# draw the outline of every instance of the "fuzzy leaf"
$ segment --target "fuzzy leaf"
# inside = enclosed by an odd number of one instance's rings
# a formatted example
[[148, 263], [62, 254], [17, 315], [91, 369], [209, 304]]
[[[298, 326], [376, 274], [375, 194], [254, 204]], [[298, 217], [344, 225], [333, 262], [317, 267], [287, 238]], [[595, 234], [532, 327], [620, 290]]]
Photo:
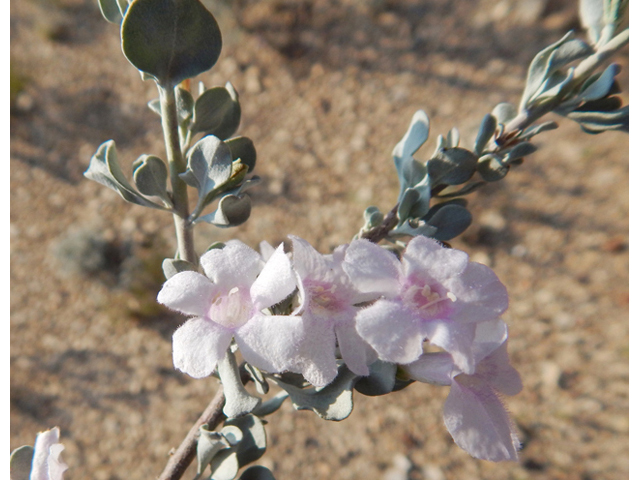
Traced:
[[399, 143], [394, 147], [393, 154], [394, 161], [400, 181], [400, 191], [403, 192], [407, 187], [416, 185], [424, 175], [420, 176], [418, 171], [416, 165], [423, 166], [412, 157], [422, 145], [427, 141], [429, 134], [429, 121], [428, 117], [424, 111], [420, 110], [413, 115], [409, 128]]
[[474, 146], [474, 151], [476, 155], [480, 155], [485, 147], [495, 133], [497, 125], [496, 117], [490, 114], [486, 114], [482, 121], [478, 131]]
[[232, 160], [240, 159], [241, 162], [248, 167], [247, 173], [250, 173], [255, 167], [257, 157], [257, 153], [253, 142], [247, 137], [240, 136], [227, 140], [224, 142], [228, 147], [231, 153]]
[[274, 476], [271, 471], [267, 468], [263, 466], [252, 466], [244, 471], [238, 480], [276, 480]]
[[478, 162], [477, 169], [478, 172], [485, 181], [490, 182], [500, 180], [505, 177], [509, 170], [509, 166], [504, 163], [501, 157], [495, 154], [487, 154], [480, 158]]
[[236, 451], [230, 449], [221, 451], [216, 455], [215, 455], [210, 463], [211, 471], [212, 471], [211, 480], [233, 480], [236, 476], [240, 468]]
[[583, 91], [579, 94], [579, 98], [585, 102], [599, 99], [604, 97], [609, 94], [615, 80], [615, 76], [619, 74], [622, 68], [617, 64], [611, 64], [600, 74], [592, 77], [593, 79]]
[[454, 147], [445, 149], [439, 152], [432, 158], [428, 160], [426, 165], [432, 185], [446, 184], [444, 185], [458, 185], [464, 183], [470, 179], [475, 171], [477, 160], [477, 156], [472, 152], [462, 148]]
[[214, 212], [208, 215], [203, 216], [197, 219], [197, 222], [205, 222], [210, 223], [222, 228], [238, 226], [247, 221], [251, 213], [251, 198], [246, 194], [238, 196], [230, 194], [221, 198], [218, 205], [218, 209]]
[[455, 200], [443, 205], [441, 204], [433, 208], [429, 216], [424, 219], [430, 225], [437, 228], [436, 232], [433, 236], [436, 240], [445, 241], [452, 239], [464, 232], [471, 223], [472, 218], [470, 213], [466, 208], [461, 205], [453, 203]]
[[98, 0], [100, 10], [104, 18], [109, 22], [119, 24], [122, 20], [124, 14], [128, 8], [128, 4], [127, 0]]
[[16, 449], [11, 453], [10, 460], [10, 480], [29, 480], [31, 471], [34, 452], [34, 447], [26, 445]]
[[262, 417], [271, 414], [278, 410], [289, 396], [289, 395], [286, 391], [282, 390], [272, 398], [266, 400], [251, 413], [261, 418]]
[[397, 366], [392, 363], [376, 360], [373, 364], [369, 365], [370, 372], [369, 376], [360, 378], [355, 384], [354, 388], [363, 395], [372, 396], [378, 396], [387, 394], [393, 391], [396, 379]]
[[154, 77], [159, 84], [165, 87], [174, 86], [184, 80], [195, 76], [210, 69], [217, 61], [221, 51], [222, 43], [221, 33], [216, 21], [209, 11], [197, 0], [135, 0], [129, 7], [122, 23], [121, 33], [123, 54], [137, 69]]
[[194, 133], [200, 133], [211, 134], [223, 140], [229, 138], [237, 129], [240, 123], [241, 113], [240, 102], [239, 104], [237, 93], [231, 84], [227, 82], [226, 87], [217, 87], [207, 90], [196, 100], [195, 107], [195, 115], [194, 122], [191, 129]]
[[319, 389], [314, 387], [305, 389], [298, 388], [274, 378], [278, 385], [289, 393], [294, 407], [298, 410], [313, 410], [317, 415], [326, 420], [339, 421], [348, 417], [353, 409], [353, 394], [352, 389], [359, 376], [351, 372], [347, 367], [343, 365], [339, 369], [338, 375], [331, 384]]
[[209, 193], [229, 180], [232, 173], [232, 162], [230, 150], [221, 140], [214, 136], [210, 135], [204, 137], [193, 146], [187, 154], [188, 160], [187, 170], [180, 176], [187, 184], [198, 189], [199, 195], [199, 203], [203, 203]]
[[202, 474], [207, 466], [208, 466], [216, 455], [222, 450], [230, 448], [230, 444], [226, 438], [221, 433], [209, 430], [207, 425], [200, 426], [196, 449], [197, 457], [197, 473]]
[[176, 274], [185, 271], [196, 271], [198, 270], [197, 266], [187, 261], [179, 259], [171, 258], [167, 258], [163, 260], [162, 265], [163, 272], [167, 280]]
[[156, 196], [162, 199], [167, 204], [171, 205], [171, 200], [166, 190], [168, 173], [165, 163], [159, 157], [148, 155], [143, 155], [134, 170], [133, 176], [134, 182], [140, 193], [149, 196]]
[[547, 122], [529, 127], [517, 138], [524, 140], [529, 140], [534, 136], [545, 131], [553, 130], [558, 128], [558, 124], [553, 121], [547, 121]]
[[531, 154], [537, 151], [537, 147], [531, 143], [527, 142], [521, 142], [514, 146], [508, 153], [504, 161], [504, 162], [508, 164], [518, 159], [522, 158]]
[[91, 159], [88, 169], [84, 172], [84, 176], [89, 179], [108, 187], [120, 194], [123, 199], [129, 202], [143, 206], [165, 210], [164, 207], [142, 197], [130, 184], [124, 175], [118, 163], [115, 143], [112, 139], [101, 145]]
[[604, 4], [603, 0], [580, 0], [580, 7], [579, 11], [581, 24], [588, 32], [592, 44], [596, 44], [600, 37], [604, 23], [603, 19], [604, 13]]
[[237, 455], [239, 469], [244, 466], [259, 459], [265, 452], [267, 443], [266, 432], [262, 420], [251, 413], [242, 417], [225, 420], [225, 426], [234, 426], [239, 428], [242, 432], [242, 440], [233, 448]]
[[557, 42], [545, 48], [536, 55], [529, 66], [525, 90], [524, 90], [520, 105], [520, 110], [524, 110], [529, 103], [533, 96], [539, 89], [550, 73], [549, 68], [549, 61], [552, 54], [557, 48], [568, 41], [573, 38], [573, 32], [568, 32], [564, 37]]

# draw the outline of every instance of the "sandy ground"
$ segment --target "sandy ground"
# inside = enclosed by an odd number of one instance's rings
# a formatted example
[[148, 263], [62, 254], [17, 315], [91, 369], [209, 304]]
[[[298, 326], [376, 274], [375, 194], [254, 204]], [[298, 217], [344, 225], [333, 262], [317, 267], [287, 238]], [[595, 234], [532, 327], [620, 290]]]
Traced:
[[[125, 172], [141, 153], [163, 153], [159, 121], [145, 104], [157, 95], [151, 82], [143, 82], [121, 54], [117, 28], [103, 21], [92, 0], [11, 1], [11, 75], [19, 89], [11, 112], [11, 448], [33, 442], [36, 432], [60, 425], [70, 479], [123, 480], [152, 479], [161, 472], [170, 449], [177, 445], [217, 389], [216, 380], [194, 380], [172, 369], [170, 335], [183, 320], [156, 306], [153, 300], [162, 280], [157, 265], [174, 250], [171, 219], [161, 213], [123, 203], [116, 194], [81, 177], [97, 145], [113, 137]], [[535, 138], [540, 149], [505, 179], [470, 196], [474, 224], [453, 244], [492, 267], [508, 288], [512, 304], [504, 318], [510, 326], [512, 361], [523, 377], [524, 392], [506, 400], [524, 445], [519, 463], [494, 464], [473, 459], [453, 444], [442, 422], [441, 410], [448, 389], [420, 384], [390, 396], [371, 398], [356, 395], [354, 413], [342, 423], [324, 422], [310, 412], [295, 412], [287, 402], [267, 425], [269, 448], [260, 463], [272, 468], [278, 479], [397, 479], [428, 480], [517, 479], [616, 480], [628, 477], [628, 193], [628, 135], [617, 132], [590, 137], [569, 121], [558, 119], [561, 129]], [[276, 245], [288, 234], [301, 235], [323, 252], [349, 240], [360, 227], [363, 209], [372, 204], [390, 210], [398, 190], [390, 152], [418, 108], [426, 109], [432, 121], [432, 138], [420, 158], [428, 158], [437, 135], [457, 125], [468, 148], [481, 118], [501, 101], [518, 102], [528, 63], [536, 52], [578, 25], [574, 1], [357, 0], [241, 1], [235, 15], [225, 2], [214, 6], [226, 42], [218, 66], [200, 77], [209, 87], [231, 81], [239, 92], [244, 114], [239, 132], [254, 139], [259, 157], [256, 172], [265, 180], [251, 192], [255, 207], [248, 223], [237, 229], [200, 228], [196, 237], [200, 251], [213, 241], [238, 238], [256, 247], [262, 238]], [[629, 90], [626, 51], [617, 59], [625, 68], [619, 79], [625, 93]]]

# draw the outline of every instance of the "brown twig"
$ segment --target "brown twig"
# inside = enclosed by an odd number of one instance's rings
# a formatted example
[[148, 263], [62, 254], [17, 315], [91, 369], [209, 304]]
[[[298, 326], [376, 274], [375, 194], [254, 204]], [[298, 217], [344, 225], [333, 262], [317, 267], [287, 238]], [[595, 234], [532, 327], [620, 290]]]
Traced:
[[179, 480], [196, 456], [196, 451], [197, 439], [200, 427], [207, 423], [210, 429], [214, 429], [225, 417], [222, 411], [225, 401], [222, 385], [220, 386], [216, 394], [198, 420], [192, 427], [187, 435], [180, 445], [170, 458], [158, 480]]

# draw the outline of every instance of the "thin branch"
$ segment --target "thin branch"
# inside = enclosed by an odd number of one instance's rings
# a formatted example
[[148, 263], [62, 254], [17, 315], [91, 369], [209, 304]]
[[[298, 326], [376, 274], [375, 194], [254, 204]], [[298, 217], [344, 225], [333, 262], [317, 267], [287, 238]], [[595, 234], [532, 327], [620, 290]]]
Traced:
[[222, 411], [225, 402], [224, 393], [221, 385], [216, 394], [200, 417], [194, 424], [185, 438], [169, 460], [158, 480], [179, 480], [183, 475], [193, 460], [195, 459], [196, 453], [197, 440], [200, 426], [208, 424], [209, 429], [213, 429], [224, 420], [225, 417]]

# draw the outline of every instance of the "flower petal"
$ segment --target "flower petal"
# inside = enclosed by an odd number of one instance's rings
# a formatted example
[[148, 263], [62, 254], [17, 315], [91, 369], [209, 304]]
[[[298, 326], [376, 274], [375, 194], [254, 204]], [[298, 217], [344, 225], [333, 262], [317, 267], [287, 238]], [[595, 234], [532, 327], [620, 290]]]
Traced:
[[424, 353], [419, 359], [403, 367], [412, 379], [432, 384], [445, 386], [452, 384], [452, 376], [455, 366], [452, 358], [450, 354], [445, 352]]
[[471, 374], [475, 372], [475, 361], [473, 356], [472, 345], [475, 336], [476, 324], [466, 324], [448, 321], [430, 321], [422, 324], [422, 332], [424, 337], [428, 338], [431, 343], [442, 348], [451, 355], [456, 366], [460, 368], [463, 372]]
[[294, 268], [303, 280], [309, 277], [319, 280], [324, 280], [328, 269], [327, 263], [331, 261], [318, 252], [306, 241], [296, 236], [291, 235], [288, 237], [292, 240], [293, 246], [293, 262]]
[[476, 458], [497, 462], [506, 460], [517, 461], [517, 451], [520, 446], [512, 423], [500, 399], [489, 386], [476, 386], [469, 388], [454, 380], [444, 407], [444, 422], [456, 444]]
[[258, 311], [267, 308], [280, 302], [293, 292], [296, 287], [296, 277], [292, 269], [291, 262], [284, 251], [284, 246], [282, 243], [270, 257], [269, 261], [265, 265], [261, 273], [251, 287], [251, 297]]
[[350, 370], [357, 375], [368, 376], [369, 372], [368, 364], [375, 360], [375, 356], [370, 353], [371, 347], [360, 337], [355, 328], [355, 322], [344, 322], [336, 325], [335, 330], [341, 356]]
[[357, 289], [363, 292], [371, 292], [393, 297], [400, 292], [400, 280], [402, 273], [402, 267], [400, 262], [393, 253], [367, 240], [355, 240], [347, 247], [343, 268]]
[[231, 240], [226, 243], [224, 248], [210, 250], [202, 256], [200, 262], [207, 277], [211, 279], [216, 285], [220, 285], [224, 289], [229, 290], [234, 287], [243, 286], [249, 287], [255, 280], [259, 274], [264, 263], [261, 257], [257, 252], [238, 240]]
[[356, 317], [356, 330], [374, 349], [378, 353], [380, 360], [403, 364], [407, 364], [417, 360], [423, 351], [422, 345], [424, 339], [419, 322], [413, 313], [399, 302], [381, 299], [371, 306], [360, 310]]
[[510, 365], [507, 350], [507, 343], [506, 341], [480, 362], [477, 368], [474, 376], [482, 379], [500, 393], [510, 396], [518, 394], [522, 389], [522, 382], [519, 373]]
[[223, 358], [232, 338], [232, 331], [218, 325], [212, 321], [201, 317], [197, 317], [187, 321], [173, 334], [173, 361], [176, 368], [195, 378], [203, 378], [212, 374], [216, 367], [218, 361]]
[[506, 288], [490, 268], [479, 263], [471, 262], [461, 274], [443, 281], [443, 285], [456, 296], [456, 300], [453, 304], [456, 320], [467, 322], [477, 322], [494, 319], [502, 315], [508, 306], [508, 296]]
[[236, 332], [236, 342], [244, 358], [248, 363], [269, 373], [281, 373], [287, 370], [291, 359], [296, 355], [303, 336], [303, 325], [301, 317], [291, 316], [270, 316], [257, 314]]
[[435, 240], [421, 236], [417, 236], [410, 241], [403, 255], [403, 264], [405, 267], [405, 273], [407, 277], [416, 274], [422, 278], [426, 274], [435, 280], [441, 283], [448, 278], [458, 276], [467, 266], [469, 257], [466, 253], [455, 249], [445, 248]]
[[206, 277], [196, 272], [190, 271], [185, 271], [176, 274], [166, 281], [159, 293], [157, 299], [158, 302], [172, 309], [187, 315], [196, 315], [200, 316], [205, 315], [211, 305], [217, 287]]
[[32, 465], [32, 470], [30, 476], [30, 480], [62, 480], [62, 473], [69, 468], [60, 458], [60, 454], [65, 447], [59, 443], [60, 430], [57, 426], [51, 429], [37, 434], [35, 444]]

